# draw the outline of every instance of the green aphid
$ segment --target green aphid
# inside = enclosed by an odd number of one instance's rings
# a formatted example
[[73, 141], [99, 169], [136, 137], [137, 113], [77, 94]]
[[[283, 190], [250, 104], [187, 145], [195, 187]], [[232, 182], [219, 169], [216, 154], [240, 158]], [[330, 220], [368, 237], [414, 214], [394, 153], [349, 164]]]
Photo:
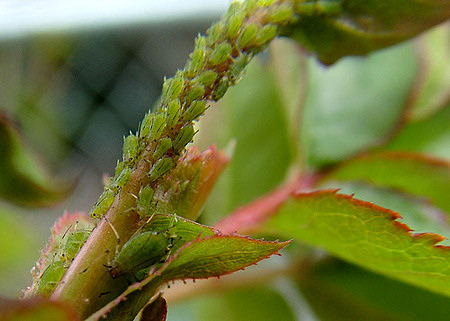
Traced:
[[132, 134], [131, 134], [124, 139], [123, 152], [123, 161], [127, 163], [133, 163], [138, 153], [139, 144], [138, 137]]
[[144, 118], [140, 126], [139, 133], [139, 137], [142, 138], [146, 137], [149, 135], [152, 123], [153, 117], [154, 114], [150, 113], [147, 113], [144, 117]]
[[150, 181], [153, 181], [157, 179], [168, 171], [173, 168], [173, 162], [172, 158], [168, 157], [164, 157], [155, 162], [152, 167], [149, 173], [149, 177]]
[[125, 161], [124, 163], [122, 160], [122, 162], [118, 160], [117, 163], [115, 170], [115, 175], [113, 176], [117, 177], [126, 167]]
[[232, 1], [229, 6], [227, 11], [225, 15], [227, 17], [231, 17], [237, 13], [239, 13], [242, 6], [242, 3], [239, 1]]
[[141, 219], [144, 217], [149, 216], [154, 207], [152, 202], [154, 193], [154, 190], [149, 186], [145, 186], [140, 190], [137, 201], [137, 209]]
[[52, 293], [62, 278], [66, 270], [66, 267], [63, 261], [55, 261], [48, 266], [40, 277], [39, 284], [37, 288], [37, 293], [47, 297], [49, 297]]
[[220, 64], [230, 58], [231, 53], [232, 51], [232, 47], [228, 42], [224, 42], [219, 45], [215, 48], [211, 54], [209, 61], [211, 65], [215, 66]]
[[187, 69], [188, 71], [189, 76], [192, 77], [198, 74], [203, 68], [205, 64], [206, 60], [206, 42], [207, 42], [205, 37], [199, 35], [196, 40], [196, 41], [193, 53], [191, 55], [191, 60]]
[[248, 0], [246, 1], [245, 1], [243, 5], [244, 5], [244, 9], [247, 13], [248, 15], [252, 11], [257, 7], [258, 3], [259, 0]]
[[189, 122], [195, 120], [205, 112], [206, 108], [206, 101], [199, 100], [201, 101], [196, 101], [192, 102], [188, 109], [183, 113], [183, 119], [185, 122]]
[[203, 85], [204, 86], [208, 86], [215, 82], [218, 76], [218, 75], [215, 71], [211, 70], [207, 70], [198, 75], [195, 79], [197, 81]]
[[270, 24], [269, 24], [264, 26], [264, 27], [260, 29], [255, 40], [255, 44], [260, 46], [268, 43], [277, 36], [277, 26]]
[[166, 109], [166, 123], [169, 128], [172, 127], [177, 124], [180, 117], [181, 109], [181, 104], [179, 99], [175, 99], [169, 103]]
[[222, 23], [223, 22], [218, 22], [214, 24], [207, 30], [208, 36], [208, 41], [209, 45], [211, 45], [222, 41], [223, 40], [223, 36], [224, 26]]
[[258, 0], [257, 4], [262, 7], [268, 7], [273, 4], [274, 0]]
[[116, 193], [125, 185], [128, 180], [130, 176], [132, 171], [131, 168], [124, 168], [114, 179], [111, 184], [106, 188], [115, 192], [113, 193]]
[[228, 39], [234, 39], [238, 34], [239, 30], [241, 27], [246, 15], [244, 11], [240, 11], [231, 16], [228, 21], [227, 27], [227, 31], [226, 35]]
[[235, 59], [233, 64], [231, 64], [230, 69], [230, 78], [233, 84], [235, 84], [242, 78], [244, 69], [248, 64], [250, 60], [250, 58], [247, 54], [243, 53]]
[[166, 117], [163, 113], [153, 114], [151, 128], [149, 133], [149, 137], [152, 139], [158, 139], [163, 131], [165, 127], [166, 123]]
[[199, 83], [193, 82], [191, 82], [191, 87], [188, 93], [185, 98], [187, 103], [189, 104], [193, 101], [198, 99], [202, 97], [205, 92], [205, 89], [203, 85]]
[[177, 152], [179, 152], [184, 149], [184, 148], [188, 143], [192, 141], [194, 134], [195, 134], [194, 129], [192, 124], [186, 124], [186, 125], [182, 127], [180, 131], [173, 141], [173, 149]]
[[101, 195], [99, 199], [94, 206], [95, 207], [91, 210], [90, 215], [93, 218], [99, 218], [104, 215], [111, 205], [113, 203], [115, 195], [114, 191], [110, 189], [106, 189]]
[[239, 48], [243, 49], [245, 48], [253, 42], [256, 37], [258, 33], [259, 29], [258, 25], [255, 23], [253, 23], [246, 26], [239, 37], [238, 42], [238, 44]]
[[177, 72], [177, 73], [174, 78], [166, 79], [164, 82], [163, 86], [162, 101], [164, 102], [168, 102], [179, 97], [181, 94], [184, 88], [184, 77], [182, 73], [183, 72]]
[[275, 23], [287, 22], [288, 21], [292, 18], [294, 14], [294, 11], [291, 4], [281, 4], [280, 5], [271, 7], [269, 13], [268, 18], [270, 22]]
[[160, 139], [156, 148], [152, 155], [154, 160], [156, 160], [162, 157], [172, 146], [172, 141], [170, 138], [166, 137], [161, 139]]
[[230, 84], [230, 82], [227, 78], [223, 78], [213, 92], [213, 97], [212, 97], [214, 101], [218, 101], [219, 99], [223, 97], [223, 96], [226, 92]]
[[67, 262], [71, 262], [75, 257], [89, 236], [92, 230], [86, 229], [79, 229], [74, 231], [68, 235], [63, 248], [63, 252], [62, 259]]
[[165, 261], [174, 243], [174, 238], [165, 232], [159, 232], [147, 231], [135, 236], [128, 241], [114, 258], [112, 262], [108, 267], [108, 271], [113, 278], [126, 273], [134, 273], [151, 266]]

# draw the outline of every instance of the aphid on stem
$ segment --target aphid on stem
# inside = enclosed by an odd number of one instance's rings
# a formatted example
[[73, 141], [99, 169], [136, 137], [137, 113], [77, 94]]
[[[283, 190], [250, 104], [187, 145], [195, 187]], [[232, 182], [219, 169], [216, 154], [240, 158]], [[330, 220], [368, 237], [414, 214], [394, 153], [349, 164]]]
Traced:
[[172, 158], [168, 157], [164, 157], [156, 161], [153, 165], [149, 173], [149, 177], [150, 181], [154, 181], [171, 169], [173, 166], [173, 162]]
[[101, 195], [99, 199], [94, 206], [95, 207], [91, 210], [90, 215], [93, 218], [99, 218], [105, 214], [105, 213], [111, 205], [113, 203], [115, 195], [114, 191], [110, 189], [106, 189]]
[[153, 231], [146, 231], [132, 237], [115, 256], [111, 264], [107, 266], [109, 274], [114, 278], [127, 273], [136, 273], [155, 264], [165, 262], [170, 254], [172, 248], [175, 242], [176, 235], [171, 233], [169, 230], [175, 227], [178, 221], [175, 217], [175, 220], [169, 228], [165, 232]]

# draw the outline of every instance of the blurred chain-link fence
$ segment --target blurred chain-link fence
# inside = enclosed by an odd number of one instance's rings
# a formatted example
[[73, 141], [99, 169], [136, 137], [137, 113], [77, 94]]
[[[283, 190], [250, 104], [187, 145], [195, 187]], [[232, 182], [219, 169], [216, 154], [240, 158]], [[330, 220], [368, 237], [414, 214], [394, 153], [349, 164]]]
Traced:
[[[20, 265], [20, 271], [12, 269], [11, 274], [3, 273], [8, 284], [1, 285], [2, 295], [17, 295], [18, 286], [30, 284], [31, 276], [28, 271], [37, 258], [49, 235], [49, 229], [64, 210], [74, 210], [88, 211], [102, 191], [102, 175], [113, 173], [117, 159], [121, 157], [123, 136], [137, 129], [139, 122], [159, 97], [164, 76], [172, 76], [178, 68], [182, 68], [193, 48], [195, 35], [205, 30], [216, 17], [206, 15], [195, 21], [188, 19], [175, 22], [144, 25], [132, 25], [61, 34], [57, 33], [17, 38], [0, 39], [0, 110], [16, 121], [28, 147], [35, 151], [41, 161], [48, 169], [50, 173], [65, 181], [76, 181], [76, 188], [71, 197], [55, 207], [36, 210], [31, 214], [29, 209], [12, 208], [14, 212], [23, 212], [20, 218], [25, 230], [33, 249]], [[11, 208], [11, 204], [2, 202], [1, 208]]]

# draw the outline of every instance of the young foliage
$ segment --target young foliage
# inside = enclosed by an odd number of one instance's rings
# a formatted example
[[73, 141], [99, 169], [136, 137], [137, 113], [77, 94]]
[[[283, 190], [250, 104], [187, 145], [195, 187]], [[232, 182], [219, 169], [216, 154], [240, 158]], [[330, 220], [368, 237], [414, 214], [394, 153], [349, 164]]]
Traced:
[[370, 203], [358, 200], [343, 194], [338, 194], [334, 191], [319, 191], [290, 196], [287, 192], [278, 199], [275, 208], [265, 209], [263, 203], [259, 208], [259, 212], [249, 211], [242, 211], [218, 224], [217, 228], [226, 230], [227, 222], [236, 221], [246, 222], [246, 226], [241, 226], [240, 232], [246, 232], [273, 233], [277, 235], [288, 236], [325, 249], [332, 254], [373, 271], [446, 295], [450, 295], [450, 249], [445, 246], [436, 245], [445, 238], [433, 233], [413, 234], [409, 227], [397, 221], [401, 216], [397, 213]]

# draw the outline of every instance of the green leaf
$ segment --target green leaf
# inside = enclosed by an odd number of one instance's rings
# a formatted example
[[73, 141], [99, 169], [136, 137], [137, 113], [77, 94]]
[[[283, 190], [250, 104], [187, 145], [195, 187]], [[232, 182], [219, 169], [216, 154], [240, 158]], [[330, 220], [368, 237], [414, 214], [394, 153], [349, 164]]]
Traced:
[[320, 181], [334, 180], [360, 182], [366, 182], [380, 186], [391, 187], [429, 200], [437, 206], [450, 213], [450, 200], [449, 196], [450, 186], [450, 163], [442, 160], [435, 159], [418, 154], [394, 152], [384, 152], [378, 153], [364, 154], [346, 162], [332, 170], [323, 177]]
[[38, 298], [30, 300], [15, 300], [1, 299], [0, 297], [0, 316], [2, 321], [24, 321], [28, 320], [39, 321], [76, 321], [81, 320], [74, 309], [60, 302], [53, 302]]
[[159, 286], [170, 281], [179, 280], [217, 277], [237, 271], [275, 254], [290, 242], [271, 242], [251, 239], [233, 235], [214, 235], [204, 238], [198, 238], [186, 244], [180, 249], [157, 271], [151, 271], [148, 278], [131, 286], [118, 298], [91, 316], [88, 320], [100, 320], [100, 318], [108, 316], [109, 320], [132, 320], [142, 307], [152, 297]]
[[70, 188], [62, 186], [46, 177], [46, 176], [31, 155], [29, 151], [25, 149], [19, 132], [11, 120], [7, 119], [4, 115], [0, 114], [0, 166], [1, 170], [0, 181], [0, 196], [8, 200], [24, 206], [47, 206], [62, 200], [70, 192]]
[[447, 61], [450, 61], [450, 30], [448, 24], [444, 25], [429, 32], [425, 37], [421, 37], [418, 42], [418, 50], [421, 59], [419, 61], [420, 70], [419, 77], [416, 83], [417, 85], [416, 95], [418, 95], [411, 111], [413, 119], [423, 119], [431, 115], [441, 108], [445, 107], [446, 102], [450, 99], [450, 89], [448, 84], [450, 83], [450, 66]]
[[450, 248], [436, 246], [437, 243], [443, 240], [442, 236], [430, 233], [412, 234], [407, 226], [396, 221], [401, 216], [397, 213], [377, 206], [367, 202], [357, 200], [348, 195], [338, 194], [334, 191], [321, 191], [307, 194], [300, 194], [287, 200], [281, 207], [278, 212], [265, 222], [258, 230], [291, 237], [323, 248], [337, 256], [376, 272], [408, 282], [442, 294], [450, 296]]
[[[402, 0], [339, 0], [335, 1], [318, 1], [314, 5], [307, 1], [298, 3], [296, 10], [300, 17], [296, 25], [290, 27], [285, 32], [298, 41], [309, 50], [315, 53], [324, 64], [332, 64], [342, 57], [350, 55], [364, 55], [372, 51], [392, 45], [411, 38], [435, 25], [445, 21], [450, 17], [450, 6], [446, 0], [426, 0], [422, 1]], [[315, 6], [312, 12], [306, 13], [304, 9], [307, 6]], [[331, 10], [326, 10], [325, 5], [334, 6]]]
[[[450, 296], [450, 247], [435, 245], [444, 239], [441, 235], [430, 233], [412, 234], [410, 228], [396, 220], [402, 217], [397, 213], [370, 203], [358, 200], [348, 195], [340, 194], [329, 190], [298, 194], [290, 197], [280, 198], [265, 211], [262, 198], [256, 211], [249, 205], [248, 210], [242, 209], [221, 222], [216, 226], [220, 229], [222, 225], [228, 229], [231, 221], [246, 222], [240, 227], [239, 232], [244, 233], [254, 232], [261, 233], [271, 233], [285, 237], [289, 237], [323, 248], [332, 254], [373, 271], [443, 294]], [[278, 210], [274, 212], [273, 207], [278, 204]]]
[[450, 299], [446, 297], [400, 282], [372, 273], [352, 265], [336, 260], [326, 260], [305, 269], [299, 270], [298, 284], [302, 292], [321, 320], [334, 321], [376, 321], [383, 320], [388, 321], [407, 320], [411, 321], [434, 320], [444, 320], [448, 318], [448, 308], [450, 304]]
[[384, 148], [388, 150], [412, 151], [419, 152], [428, 153], [436, 157], [438, 157], [450, 159], [450, 129], [448, 124], [450, 124], [450, 104], [447, 104], [446, 106], [434, 114], [427, 118], [407, 123], [400, 133], [389, 142]]
[[387, 136], [397, 124], [402, 115], [406, 101], [416, 74], [416, 59], [412, 47], [410, 43], [376, 53], [366, 58], [347, 58], [328, 68], [323, 67], [312, 61], [310, 65], [310, 78], [302, 125], [299, 130], [303, 149], [306, 154], [307, 162], [311, 167], [319, 167], [328, 165], [338, 162], [379, 142]]

